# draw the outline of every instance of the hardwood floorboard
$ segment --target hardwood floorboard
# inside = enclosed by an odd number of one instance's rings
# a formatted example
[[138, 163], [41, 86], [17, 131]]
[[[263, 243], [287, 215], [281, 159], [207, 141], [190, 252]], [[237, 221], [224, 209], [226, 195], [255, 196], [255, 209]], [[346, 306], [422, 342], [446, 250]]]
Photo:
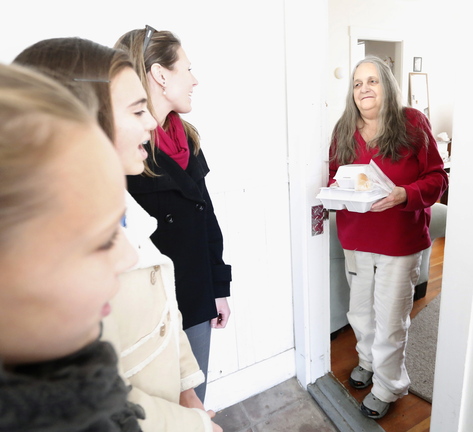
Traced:
[[[387, 415], [377, 422], [386, 432], [428, 432], [430, 428], [431, 404], [410, 393], [392, 405]], [[331, 368], [334, 375], [348, 390], [351, 395], [360, 403], [369, 392], [370, 388], [360, 390], [354, 389], [349, 385], [348, 380], [351, 370], [358, 364], [358, 357], [355, 347], [356, 339], [349, 325], [339, 331], [336, 338], [331, 343]], [[411, 315], [411, 319], [441, 292], [443, 262], [444, 238], [439, 238], [433, 242], [430, 264], [429, 279], [425, 297], [415, 301]]]
[[420, 423], [407, 431], [408, 432], [428, 432], [430, 429], [430, 417], [424, 420]]

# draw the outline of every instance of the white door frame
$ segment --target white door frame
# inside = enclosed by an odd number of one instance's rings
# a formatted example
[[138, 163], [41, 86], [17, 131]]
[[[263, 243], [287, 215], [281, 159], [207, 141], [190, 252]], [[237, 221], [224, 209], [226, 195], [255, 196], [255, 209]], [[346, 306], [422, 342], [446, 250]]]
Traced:
[[473, 157], [473, 136], [471, 132], [471, 113], [470, 102], [473, 97], [473, 89], [458, 80], [454, 89], [456, 97], [453, 121], [452, 156], [446, 237], [438, 336], [431, 423], [431, 432], [470, 432], [473, 424], [473, 413], [471, 409], [473, 398], [473, 295], [470, 269], [471, 265], [471, 245], [473, 241], [473, 226], [470, 221], [473, 208], [470, 201], [465, 199], [466, 186], [471, 176], [471, 161]]
[[328, 152], [327, 111], [325, 100], [328, 35], [328, 0], [286, 0], [285, 5], [286, 35], [288, 154], [293, 285], [296, 370], [298, 380], [305, 386], [327, 373], [330, 368], [330, 323], [329, 300], [329, 248], [328, 225], [325, 221], [325, 233], [312, 237], [311, 208], [322, 203], [315, 198], [319, 189], [327, 180], [327, 156]]

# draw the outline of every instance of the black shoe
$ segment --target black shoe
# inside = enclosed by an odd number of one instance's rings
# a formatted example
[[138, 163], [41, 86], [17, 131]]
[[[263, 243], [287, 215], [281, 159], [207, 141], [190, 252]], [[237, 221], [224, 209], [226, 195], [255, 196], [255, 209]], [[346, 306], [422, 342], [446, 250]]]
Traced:
[[370, 392], [364, 399], [360, 406], [360, 410], [362, 414], [369, 418], [374, 419], [379, 419], [383, 417], [387, 412], [390, 406], [390, 403], [382, 401]]

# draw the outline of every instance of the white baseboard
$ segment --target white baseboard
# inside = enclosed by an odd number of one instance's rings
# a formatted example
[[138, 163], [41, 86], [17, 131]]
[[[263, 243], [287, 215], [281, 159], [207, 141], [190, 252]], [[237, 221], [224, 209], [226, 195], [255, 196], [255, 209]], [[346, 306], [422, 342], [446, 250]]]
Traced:
[[277, 385], [282, 382], [295, 376], [295, 353], [293, 348], [273, 357], [208, 383], [206, 392], [205, 407], [208, 411], [210, 409], [216, 412], [233, 405]]

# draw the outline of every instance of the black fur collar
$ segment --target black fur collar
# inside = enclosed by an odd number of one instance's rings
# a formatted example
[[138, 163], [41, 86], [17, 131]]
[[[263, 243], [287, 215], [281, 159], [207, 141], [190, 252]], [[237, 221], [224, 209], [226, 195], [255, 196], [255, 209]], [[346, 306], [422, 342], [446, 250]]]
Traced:
[[78, 352], [58, 360], [17, 367], [14, 372], [7, 371], [0, 367], [0, 432], [32, 431], [37, 432], [141, 432], [137, 418], [144, 418], [143, 409], [127, 401], [128, 390], [117, 372], [117, 357], [111, 345], [102, 341], [96, 341]]

